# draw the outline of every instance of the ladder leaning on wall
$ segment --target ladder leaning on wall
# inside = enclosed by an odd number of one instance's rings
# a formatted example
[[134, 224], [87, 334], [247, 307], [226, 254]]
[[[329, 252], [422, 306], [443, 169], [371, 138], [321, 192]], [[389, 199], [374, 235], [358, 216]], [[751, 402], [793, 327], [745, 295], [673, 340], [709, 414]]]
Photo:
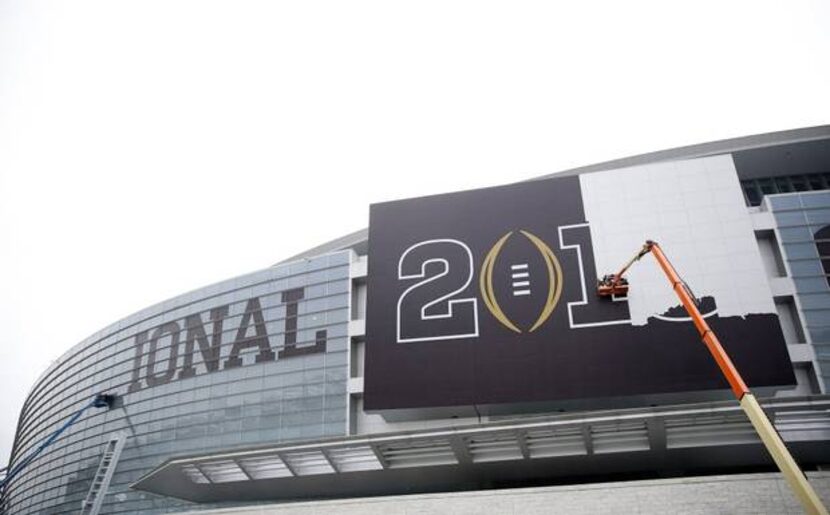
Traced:
[[86, 497], [82, 502], [80, 515], [97, 515], [102, 507], [103, 501], [116, 468], [119, 457], [127, 439], [126, 435], [121, 432], [112, 436], [108, 441], [106, 445], [97, 469], [91, 483], [89, 491]]

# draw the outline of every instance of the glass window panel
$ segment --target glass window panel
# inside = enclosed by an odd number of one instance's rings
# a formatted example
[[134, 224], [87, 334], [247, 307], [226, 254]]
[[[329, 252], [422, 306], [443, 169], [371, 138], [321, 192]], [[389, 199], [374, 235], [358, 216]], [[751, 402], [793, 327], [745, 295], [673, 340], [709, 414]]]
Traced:
[[823, 176], [817, 174], [815, 175], [809, 175], [807, 178], [811, 190], [819, 190], [826, 189], [826, 185]]
[[801, 199], [804, 207], [830, 207], [830, 192], [822, 192], [820, 193], [809, 193], [801, 195]]
[[813, 240], [812, 233], [805, 227], [794, 227], [790, 228], [783, 228], [778, 231], [782, 242], [800, 242], [811, 241]]
[[769, 197], [769, 202], [774, 210], [785, 209], [801, 209], [801, 203], [798, 195], [773, 195]]
[[816, 225], [820, 224], [822, 225], [826, 224], [830, 224], [830, 209], [814, 209], [812, 210], [806, 210], [805, 212], [807, 220], [812, 224]]
[[830, 293], [821, 293], [817, 294], [801, 295], [800, 300], [803, 309], [830, 309]]
[[777, 210], [774, 214], [778, 227], [793, 226], [806, 225], [805, 213], [801, 211], [793, 211], [777, 212]]
[[747, 182], [743, 184], [743, 190], [745, 198], [746, 203], [751, 206], [755, 206], [760, 205], [761, 200], [762, 196], [760, 191], [757, 186], [754, 182]]
[[793, 277], [799, 277], [819, 275], [824, 275], [824, 271], [817, 260], [808, 260], [804, 261], [791, 261], [789, 264], [791, 272]]
[[758, 185], [764, 195], [768, 195], [778, 193], [774, 183], [771, 179], [758, 179]]
[[805, 191], [809, 189], [809, 185], [808, 185], [805, 177], [800, 175], [795, 175], [790, 177], [792, 186], [795, 191]]
[[776, 177], [775, 181], [778, 191], [782, 193], [787, 193], [793, 191], [790, 181], [789, 177]]

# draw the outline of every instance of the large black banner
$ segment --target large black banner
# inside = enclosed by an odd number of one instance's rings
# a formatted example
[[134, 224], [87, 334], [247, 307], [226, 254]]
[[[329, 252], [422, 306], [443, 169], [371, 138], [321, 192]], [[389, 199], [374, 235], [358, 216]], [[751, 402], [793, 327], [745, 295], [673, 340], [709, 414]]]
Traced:
[[[365, 409], [372, 410], [606, 398], [728, 388], [683, 310], [670, 306], [642, 324], [634, 324], [627, 299], [599, 299], [595, 292], [596, 277], [614, 270], [596, 270], [591, 227], [586, 217], [579, 177], [569, 177], [372, 205], [370, 217], [366, 340]], [[708, 319], [750, 386], [793, 384], [794, 377], [775, 312], [720, 317], [717, 313], [717, 298], [702, 298], [702, 309], [711, 313]], [[632, 255], [643, 242], [634, 239], [630, 243]], [[643, 261], [639, 267], [657, 267], [656, 263]], [[644, 294], [633, 283], [631, 295]]]

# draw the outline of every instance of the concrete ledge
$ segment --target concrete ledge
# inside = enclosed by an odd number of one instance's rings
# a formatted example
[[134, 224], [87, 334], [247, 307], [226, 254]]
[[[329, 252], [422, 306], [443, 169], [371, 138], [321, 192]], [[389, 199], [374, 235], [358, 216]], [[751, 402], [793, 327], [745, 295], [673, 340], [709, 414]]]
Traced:
[[[193, 511], [194, 515], [216, 514], [253, 515], [309, 515], [323, 513], [382, 515], [424, 515], [429, 514], [478, 515], [487, 514], [512, 515], [561, 513], [576, 514], [622, 514], [627, 513], [650, 514], [802, 514], [802, 509], [779, 473], [762, 473], [614, 482], [532, 488], [507, 489], [435, 494], [426, 494], [275, 504], [227, 509]], [[826, 505], [830, 503], [830, 472], [813, 472], [806, 475]]]

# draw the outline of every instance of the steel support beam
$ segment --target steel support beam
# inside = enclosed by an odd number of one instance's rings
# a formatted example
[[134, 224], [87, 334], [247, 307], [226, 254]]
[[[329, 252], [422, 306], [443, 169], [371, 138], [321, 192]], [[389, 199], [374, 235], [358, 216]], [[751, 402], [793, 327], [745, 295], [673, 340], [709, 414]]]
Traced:
[[667, 448], [667, 438], [666, 434], [665, 421], [661, 419], [654, 418], [646, 421], [647, 431], [650, 449], [655, 452], [664, 453]]
[[382, 453], [382, 452], [376, 444], [371, 442], [368, 444], [375, 456], [381, 465], [383, 469], [388, 469], [389, 465], [388, 461]]
[[594, 448], [592, 434], [590, 425], [586, 424], [581, 425], [581, 430], [584, 444], [588, 455], [594, 455]]
[[457, 460], [460, 465], [468, 465], [473, 463], [472, 456], [465, 440], [461, 436], [455, 435], [450, 440], [450, 444]]
[[235, 460], [233, 460], [234, 463], [246, 477], [249, 481], [254, 479], [251, 475], [239, 461]]
[[292, 475], [296, 477], [300, 477], [296, 470], [291, 464], [289, 460], [287, 459], [286, 458], [284, 453], [277, 453], [277, 456], [283, 463]]
[[523, 458], [526, 459], [530, 459], [531, 457], [529, 447], [527, 441], [527, 433], [523, 431], [517, 433], [516, 437], [519, 448]]
[[334, 459], [332, 458], [328, 449], [322, 448], [321, 452], [331, 467], [336, 473], [340, 473], [341, 471], [339, 467], [336, 463]]

